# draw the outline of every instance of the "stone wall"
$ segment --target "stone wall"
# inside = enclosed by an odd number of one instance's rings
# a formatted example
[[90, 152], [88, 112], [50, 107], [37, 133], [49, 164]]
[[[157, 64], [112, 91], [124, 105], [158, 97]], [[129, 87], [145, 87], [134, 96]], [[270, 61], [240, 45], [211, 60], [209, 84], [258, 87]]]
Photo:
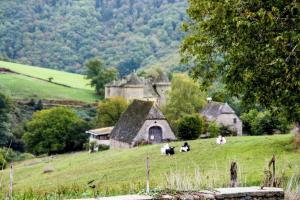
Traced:
[[160, 197], [156, 199], [165, 200], [181, 200], [185, 199], [192, 200], [284, 200], [284, 194], [283, 189], [279, 188], [265, 188], [261, 189], [260, 187], [238, 187], [236, 188], [221, 188], [215, 189], [211, 191], [189, 192], [183, 192], [171, 195], [167, 194], [160, 195]]
[[162, 128], [162, 134], [163, 140], [169, 139], [171, 140], [175, 140], [176, 138], [167, 120], [146, 120], [142, 127], [138, 133], [134, 140], [134, 142], [137, 142], [143, 140], [147, 141], [149, 136], [149, 128], [153, 126], [158, 126]]
[[110, 140], [110, 148], [114, 149], [117, 148], [129, 148], [132, 146], [130, 144], [115, 140], [111, 139]]
[[[242, 134], [242, 122], [236, 114], [223, 114], [219, 115], [217, 119], [216, 118], [216, 122], [219, 124], [222, 124], [227, 126], [232, 127], [236, 130], [237, 130], [237, 135], [241, 136]], [[236, 123], [234, 123], [234, 119], [236, 119]]]

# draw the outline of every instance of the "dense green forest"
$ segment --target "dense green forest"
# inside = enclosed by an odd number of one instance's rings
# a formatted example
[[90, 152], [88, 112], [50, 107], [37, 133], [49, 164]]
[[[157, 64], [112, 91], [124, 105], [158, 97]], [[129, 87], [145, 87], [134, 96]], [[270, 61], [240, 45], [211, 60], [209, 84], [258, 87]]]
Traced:
[[172, 0], [91, 0], [8, 0], [0, 1], [0, 58], [21, 63], [80, 73], [84, 72], [84, 62], [93, 57], [100, 57], [106, 65], [118, 67], [120, 74], [123, 75], [141, 67], [157, 66], [161, 62], [164, 67], [179, 67], [177, 54], [179, 43], [183, 36], [181, 29], [182, 21], [186, 19], [186, 9], [188, 5], [186, 1]]

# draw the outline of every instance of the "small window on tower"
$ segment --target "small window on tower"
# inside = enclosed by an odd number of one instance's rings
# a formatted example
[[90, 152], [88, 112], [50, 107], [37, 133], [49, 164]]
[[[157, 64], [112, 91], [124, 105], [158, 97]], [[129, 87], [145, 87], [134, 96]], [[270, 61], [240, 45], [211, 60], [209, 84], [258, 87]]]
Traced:
[[234, 118], [233, 121], [234, 124], [238, 123], [237, 122], [237, 118]]

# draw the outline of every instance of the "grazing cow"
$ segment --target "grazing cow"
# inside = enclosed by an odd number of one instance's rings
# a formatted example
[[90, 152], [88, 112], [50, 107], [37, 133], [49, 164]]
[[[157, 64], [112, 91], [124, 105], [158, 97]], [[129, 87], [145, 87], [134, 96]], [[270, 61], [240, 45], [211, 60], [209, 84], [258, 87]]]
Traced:
[[188, 143], [186, 141], [183, 146], [180, 148], [180, 152], [186, 152], [190, 151], [190, 147]]
[[174, 152], [175, 147], [170, 147], [168, 150], [167, 148], [165, 154], [167, 155], [171, 155], [175, 154], [175, 150]]
[[226, 139], [222, 136], [221, 135], [217, 137], [219, 138], [216, 139], [216, 143], [219, 144], [226, 144]]
[[161, 155], [165, 155], [166, 154], [166, 150], [170, 148], [168, 143], [164, 145], [161, 149]]
[[175, 147], [170, 147], [169, 144], [165, 144], [161, 149], [161, 155], [172, 155], [176, 153], [174, 151]]

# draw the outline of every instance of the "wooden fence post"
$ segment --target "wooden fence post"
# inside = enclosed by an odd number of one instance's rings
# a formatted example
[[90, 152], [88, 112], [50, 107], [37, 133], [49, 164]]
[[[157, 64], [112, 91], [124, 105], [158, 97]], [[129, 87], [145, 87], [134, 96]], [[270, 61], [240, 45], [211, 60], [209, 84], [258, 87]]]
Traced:
[[272, 175], [271, 182], [271, 186], [276, 187], [276, 173], [275, 175], [276, 168], [275, 164], [276, 158], [275, 160], [275, 155], [273, 155], [273, 156], [269, 163], [269, 170], [272, 164]]
[[237, 164], [234, 160], [232, 163], [231, 161], [230, 176], [230, 187], [237, 187]]
[[147, 156], [146, 161], [146, 193], [149, 194], [150, 192], [150, 171], [149, 160], [149, 156]]
[[12, 200], [13, 198], [13, 162], [11, 162], [10, 165], [10, 177], [9, 192], [9, 200]]

